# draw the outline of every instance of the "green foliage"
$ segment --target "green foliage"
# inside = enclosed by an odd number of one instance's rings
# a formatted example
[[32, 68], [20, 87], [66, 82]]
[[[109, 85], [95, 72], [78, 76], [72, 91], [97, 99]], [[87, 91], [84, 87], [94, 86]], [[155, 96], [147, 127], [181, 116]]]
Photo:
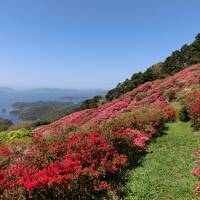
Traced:
[[67, 135], [71, 133], [73, 133], [77, 131], [78, 127], [74, 125], [69, 126], [65, 131], [66, 136]]
[[[168, 57], [166, 59], [164, 62], [153, 65], [144, 72], [135, 73], [131, 78], [132, 79], [127, 79], [122, 83], [118, 84], [117, 87], [111, 90], [107, 93], [106, 98], [107, 101], [111, 101], [111, 100], [119, 97], [125, 93], [132, 90], [137, 87], [137, 86], [146, 82], [167, 77], [168, 76], [173, 75], [178, 72], [185, 68], [187, 66], [194, 64], [200, 63], [200, 34], [198, 34], [195, 39], [195, 40], [192, 44], [188, 45], [184, 45], [181, 49], [174, 52]], [[169, 96], [172, 97], [174, 96]]]
[[176, 99], [176, 91], [172, 89], [164, 91], [164, 96], [170, 101], [172, 101]]
[[139, 92], [135, 98], [136, 101], [139, 101], [146, 97], [148, 93], [146, 92], [140, 92], [140, 94]]
[[90, 99], [88, 99], [82, 102], [80, 106], [81, 111], [82, 110], [87, 109], [94, 108], [98, 107], [98, 105], [100, 101], [102, 98], [101, 96], [95, 96], [94, 98]]
[[14, 140], [23, 138], [28, 137], [30, 137], [32, 134], [32, 132], [28, 130], [24, 129], [19, 129], [21, 130], [12, 131], [8, 133], [6, 132], [1, 132], [0, 135], [0, 143], [9, 142], [13, 141]]
[[187, 97], [189, 93], [191, 93], [193, 88], [187, 88], [181, 91], [182, 92], [177, 93], [177, 98], [176, 98], [178, 102], [179, 102], [184, 105], [185, 105], [185, 101], [186, 95]]
[[0, 132], [8, 130], [9, 126], [7, 125], [3, 125], [5, 126], [0, 126]]
[[189, 121], [190, 118], [189, 118], [187, 110], [185, 106], [183, 106], [179, 111], [178, 116], [179, 114], [179, 119], [182, 121], [186, 121], [184, 122]]
[[13, 124], [12, 121], [11, 121], [8, 119], [6, 119], [0, 118], [0, 126], [9, 126]]
[[0, 118], [0, 132], [5, 131], [12, 125], [13, 125], [12, 121], [11, 121], [8, 119], [6, 119]]

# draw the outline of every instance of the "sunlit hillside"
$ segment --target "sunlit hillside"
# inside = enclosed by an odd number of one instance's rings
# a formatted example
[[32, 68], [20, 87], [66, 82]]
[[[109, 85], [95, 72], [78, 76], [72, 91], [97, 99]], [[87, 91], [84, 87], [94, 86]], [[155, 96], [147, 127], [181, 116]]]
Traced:
[[[2, 198], [17, 199], [19, 195], [23, 198], [29, 199], [93, 199], [104, 198], [111, 199], [121, 195], [120, 190], [124, 175], [128, 169], [136, 167], [148, 148], [148, 144], [164, 134], [167, 121], [172, 123], [179, 119], [183, 121], [191, 120], [194, 129], [198, 130], [200, 123], [200, 65], [193, 65], [174, 75], [164, 79], [147, 82], [141, 85], [117, 99], [93, 109], [88, 109], [68, 115], [50, 124], [28, 131], [24, 129], [20, 131], [13, 131], [9, 133], [2, 132], [0, 136], [1, 144], [1, 171], [0, 188]], [[197, 164], [197, 168], [192, 173], [199, 177], [199, 168]], [[199, 186], [197, 186], [196, 193], [199, 194]]]

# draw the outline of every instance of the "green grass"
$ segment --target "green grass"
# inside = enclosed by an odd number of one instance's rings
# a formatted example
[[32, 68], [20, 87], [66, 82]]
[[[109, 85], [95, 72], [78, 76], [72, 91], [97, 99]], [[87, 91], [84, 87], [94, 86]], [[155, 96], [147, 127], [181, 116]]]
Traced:
[[125, 195], [123, 199], [126, 200], [193, 200], [197, 199], [192, 191], [195, 187], [194, 182], [197, 180], [191, 174], [193, 167], [194, 158], [193, 153], [200, 145], [200, 134], [192, 130], [190, 122], [185, 123], [179, 121], [168, 125], [168, 129], [165, 135], [157, 139], [149, 145], [148, 154], [143, 158], [142, 165], [132, 170], [128, 173], [128, 180], [126, 184], [123, 189]]

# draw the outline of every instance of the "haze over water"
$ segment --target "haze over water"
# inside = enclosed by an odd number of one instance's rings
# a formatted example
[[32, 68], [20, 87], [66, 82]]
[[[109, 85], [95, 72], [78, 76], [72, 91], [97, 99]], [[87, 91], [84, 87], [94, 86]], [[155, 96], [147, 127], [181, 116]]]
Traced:
[[12, 105], [16, 102], [26, 102], [47, 101], [54, 101], [71, 102], [76, 104], [85, 99], [92, 97], [96, 95], [104, 95], [106, 91], [100, 90], [75, 90], [55, 89], [41, 89], [26, 91], [19, 91], [11, 90], [7, 91], [0, 91], [0, 109], [6, 109], [6, 112], [2, 112], [0, 111], [0, 117], [9, 119], [15, 123], [20, 120], [17, 116], [10, 114], [10, 110], [11, 112], [13, 110]]

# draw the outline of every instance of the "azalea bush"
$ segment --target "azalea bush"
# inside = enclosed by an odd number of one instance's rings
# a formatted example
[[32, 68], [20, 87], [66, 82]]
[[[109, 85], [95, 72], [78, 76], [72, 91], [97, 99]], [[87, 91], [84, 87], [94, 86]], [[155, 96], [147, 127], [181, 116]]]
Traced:
[[[200, 128], [200, 91], [195, 91], [187, 96], [186, 101], [187, 109], [189, 116], [192, 120], [194, 127], [199, 130]], [[195, 168], [192, 172], [193, 175], [197, 176], [198, 180], [195, 184], [196, 184], [196, 188], [195, 191], [196, 195], [200, 196], [200, 150], [195, 153], [197, 156], [197, 161], [195, 163]]]
[[[17, 199], [19, 194], [25, 198], [34, 198], [32, 199], [42, 198], [43, 196], [52, 198], [54, 197], [62, 199], [70, 196], [74, 199], [84, 199], [95, 193], [99, 194], [103, 191], [108, 189], [110, 177], [114, 174], [119, 173], [125, 166], [127, 159], [126, 155], [117, 153], [115, 149], [99, 134], [93, 131], [83, 132], [77, 133], [67, 138], [63, 146], [58, 144], [57, 148], [65, 148], [64, 151], [60, 150], [59, 154], [53, 150], [51, 150], [54, 157], [48, 160], [49, 156], [44, 159], [46, 152], [43, 150], [46, 148], [37, 148], [41, 147], [41, 143], [36, 143], [34, 147], [24, 154], [23, 153], [24, 158], [19, 157], [16, 163], [9, 167], [1, 166], [0, 191], [5, 198], [12, 199]], [[7, 156], [11, 156], [9, 149], [3, 149]], [[53, 149], [56, 144], [55, 141], [52, 141], [49, 147]]]
[[175, 100], [176, 98], [176, 93], [177, 93], [176, 89], [172, 88], [173, 89], [165, 90], [164, 95], [169, 101]]
[[21, 130], [10, 131], [12, 132], [7, 132], [5, 131], [0, 133], [0, 165], [5, 162], [9, 162], [12, 158], [14, 161], [18, 153], [20, 152], [32, 143], [32, 141], [31, 137], [33, 133], [31, 131], [24, 129], [19, 129]]
[[38, 132], [32, 137], [33, 145], [15, 154], [16, 150], [12, 150], [12, 148], [6, 145], [0, 149], [0, 157], [6, 157], [10, 159], [10, 164], [8, 168], [8, 162], [1, 163], [1, 172], [0, 189], [4, 198], [15, 199], [19, 194], [25, 198], [31, 198], [35, 199], [40, 198], [43, 196], [51, 198], [55, 197], [60, 198], [67, 198], [69, 195], [75, 199], [87, 199], [93, 197], [101, 196], [102, 192], [112, 187], [111, 183], [114, 176], [114, 174], [119, 174], [126, 168], [126, 164], [128, 159], [136, 158], [137, 152], [138, 152], [145, 148], [146, 143], [149, 139], [148, 136], [135, 129], [124, 129], [115, 133], [109, 137], [106, 136], [94, 131], [81, 132], [75, 132], [73, 127], [71, 135], [68, 128], [67, 133], [58, 128], [54, 133], [51, 132], [43, 134]]
[[196, 129], [200, 129], [200, 91], [196, 91], [196, 92], [191, 93], [187, 96], [186, 101], [187, 111], [189, 115], [189, 116], [192, 120], [193, 124]]
[[33, 145], [14, 155], [14, 153], [9, 146], [5, 146], [1, 151], [0, 156], [10, 158], [10, 164], [8, 168], [7, 162], [1, 165], [1, 177], [0, 186], [1, 192], [4, 198], [13, 199], [17, 199], [19, 194], [25, 198], [31, 198], [35, 199], [44, 197], [47, 198], [61, 198], [73, 197], [73, 199], [88, 199], [94, 196], [96, 197], [101, 195], [104, 191], [112, 187], [111, 183], [115, 174], [120, 174], [126, 167], [127, 161], [133, 158], [137, 159], [137, 153], [144, 149], [149, 138], [148, 136], [136, 129], [127, 128], [114, 133], [110, 137], [94, 131], [80, 132], [73, 132], [75, 128], [72, 128], [72, 134], [64, 132], [59, 128], [53, 132], [45, 132], [45, 134], [38, 132], [32, 137]]
[[134, 111], [136, 112], [130, 112], [124, 113], [120, 115], [117, 117], [113, 118], [101, 123], [99, 127], [100, 131], [105, 135], [115, 135], [116, 132], [119, 132], [127, 128], [135, 129], [139, 130], [145, 134], [149, 137], [155, 137], [160, 135], [164, 129], [165, 127], [165, 123], [167, 120], [166, 116], [164, 115], [162, 110], [151, 108], [140, 108], [136, 110]]
[[124, 154], [127, 156], [127, 166], [135, 166], [137, 163], [142, 154], [146, 148], [147, 142], [148, 142], [150, 138], [145, 134], [138, 130], [136, 129], [126, 128], [122, 130], [115, 133], [112, 137], [111, 142], [114, 147], [119, 153]]
[[195, 168], [192, 172], [193, 175], [197, 177], [198, 181], [195, 182], [196, 186], [196, 189], [194, 191], [198, 197], [199, 195], [200, 197], [200, 150], [195, 153], [197, 157], [197, 159], [195, 163]]

